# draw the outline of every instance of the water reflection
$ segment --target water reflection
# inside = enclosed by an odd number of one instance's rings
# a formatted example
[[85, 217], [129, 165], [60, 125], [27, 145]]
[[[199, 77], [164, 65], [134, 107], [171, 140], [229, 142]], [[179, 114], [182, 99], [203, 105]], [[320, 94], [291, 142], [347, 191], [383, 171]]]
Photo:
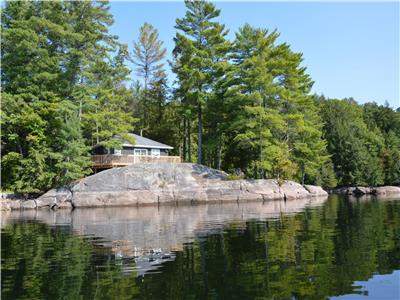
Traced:
[[317, 299], [348, 294], [363, 294], [365, 290], [354, 285], [354, 281], [367, 281], [374, 274], [387, 274], [400, 269], [400, 201], [362, 200], [358, 199], [347, 200], [333, 196], [329, 200], [319, 199], [300, 201], [283, 201], [173, 207], [114, 208], [65, 211], [33, 211], [4, 213], [2, 221], [2, 290], [4, 299], [73, 299], [77, 298], [90, 299], [236, 299], [273, 298]]
[[245, 226], [245, 221], [251, 219], [279, 218], [283, 214], [289, 214], [298, 212], [307, 207], [321, 206], [327, 199], [327, 197], [309, 199], [285, 201], [234, 203], [216, 204], [192, 206], [160, 206], [112, 208], [79, 209], [71, 211], [65, 210], [54, 211], [50, 210], [38, 210], [14, 211], [3, 214], [1, 223], [3, 227], [7, 224], [24, 220], [36, 220], [51, 226], [62, 225], [67, 225], [76, 233], [87, 236], [102, 237], [103, 243], [97, 240], [97, 243], [110, 247], [118, 257], [132, 257], [182, 250], [184, 244], [193, 242], [198, 236], [221, 232], [228, 222], [235, 222], [237, 226]]

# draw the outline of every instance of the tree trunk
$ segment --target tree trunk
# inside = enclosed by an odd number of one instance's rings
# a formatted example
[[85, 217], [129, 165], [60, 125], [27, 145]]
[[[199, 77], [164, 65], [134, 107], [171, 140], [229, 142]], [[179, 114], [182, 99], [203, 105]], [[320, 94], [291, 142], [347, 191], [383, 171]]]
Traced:
[[200, 164], [202, 163], [202, 110], [201, 105], [202, 104], [198, 103], [198, 154], [197, 163]]
[[220, 170], [221, 170], [221, 164], [222, 148], [222, 135], [221, 133], [219, 140], [217, 152], [217, 169]]
[[[96, 119], [96, 143], [98, 144], [100, 142], [99, 139], [99, 129], [98, 124]], [[96, 109], [96, 115], [98, 112], [97, 107]]]
[[190, 120], [191, 119], [187, 120], [187, 124], [188, 128], [187, 126], [188, 134], [188, 161], [191, 162], [192, 162], [191, 157], [191, 133]]
[[187, 137], [186, 132], [187, 131], [186, 126], [186, 117], [184, 117], [183, 122], [183, 160], [185, 163], [186, 159], [186, 141]]
[[24, 158], [24, 152], [22, 147], [20, 143], [18, 143], [18, 148], [22, 158], [23, 156]]

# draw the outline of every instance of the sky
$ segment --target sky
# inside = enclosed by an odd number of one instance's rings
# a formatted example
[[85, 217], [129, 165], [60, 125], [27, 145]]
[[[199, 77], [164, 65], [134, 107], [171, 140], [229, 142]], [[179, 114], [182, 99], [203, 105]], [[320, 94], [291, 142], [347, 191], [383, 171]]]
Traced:
[[[375, 101], [383, 105], [387, 101], [392, 108], [400, 107], [400, 60], [399, 38], [400, 32], [400, 2], [243, 2], [216, 1], [216, 7], [222, 10], [218, 21], [226, 25], [229, 30], [228, 39], [233, 40], [237, 30], [246, 23], [256, 27], [262, 27], [271, 30], [276, 29], [280, 32], [279, 43], [287, 42], [293, 51], [303, 53], [303, 64], [314, 81], [313, 93], [323, 94], [330, 98], [339, 98], [352, 97], [360, 103]], [[115, 21], [111, 28], [111, 32], [119, 36], [121, 42], [126, 43], [131, 51], [133, 41], [138, 38], [140, 26], [145, 22], [149, 22], [158, 29], [160, 38], [167, 49], [167, 59], [170, 59], [174, 45], [173, 38], [176, 32], [174, 19], [183, 17], [185, 13], [184, 2], [156, 2], [112, 1], [110, 5]], [[170, 85], [174, 79], [173, 74], [168, 70]], [[133, 71], [132, 78], [137, 79]]]

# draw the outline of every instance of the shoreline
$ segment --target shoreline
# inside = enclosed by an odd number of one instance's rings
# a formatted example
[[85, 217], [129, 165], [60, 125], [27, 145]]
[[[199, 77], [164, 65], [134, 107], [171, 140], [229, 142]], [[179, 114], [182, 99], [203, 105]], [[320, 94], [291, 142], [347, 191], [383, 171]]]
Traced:
[[[73, 192], [69, 189], [64, 188], [54, 189], [37, 198], [29, 198], [27, 199], [11, 193], [1, 193], [1, 200], [0, 211], [34, 210], [47, 209], [53, 210], [62, 209], [71, 210], [80, 208], [84, 209], [109, 207], [116, 208], [139, 207], [170, 206], [191, 206], [213, 204], [222, 204], [263, 202], [272, 201], [301, 200], [317, 198], [326, 198], [331, 194], [336, 194], [358, 199], [371, 198], [395, 198], [400, 197], [400, 187], [394, 186], [370, 187], [342, 187], [324, 191], [321, 187], [308, 185], [302, 186], [300, 184], [290, 181], [286, 181], [280, 188], [280, 193], [266, 193], [260, 189], [269, 187], [276, 180], [236, 180], [232, 181], [223, 181], [227, 186], [240, 185], [240, 189], [235, 189], [238, 194], [236, 195], [231, 191], [224, 194], [225, 189], [219, 185], [215, 187], [209, 187], [215, 195], [203, 199], [201, 193], [197, 190], [186, 190], [169, 192], [163, 191], [138, 190], [130, 191], [111, 191], [79, 192], [79, 201], [74, 203]], [[210, 189], [203, 191], [210, 196]], [[303, 188], [306, 192], [299, 190], [299, 186]], [[218, 192], [218, 188], [222, 188], [222, 192]], [[243, 185], [247, 186], [243, 192]], [[258, 190], [251, 190], [255, 188], [256, 185]]]
[[370, 187], [362, 186], [351, 186], [339, 187], [328, 190], [329, 194], [333, 193], [336, 194], [347, 195], [356, 197], [369, 196], [374, 196], [378, 197], [385, 196], [396, 196], [396, 195], [400, 196], [400, 186], [391, 186], [387, 185], [389, 186]]
[[23, 199], [9, 194], [9, 197], [4, 197], [4, 194], [1, 195], [1, 210], [34, 210], [49, 209], [53, 210], [62, 209], [75, 209], [102, 208], [111, 207], [115, 208], [161, 206], [189, 206], [213, 204], [223, 204], [282, 201], [293, 200], [304, 200], [316, 198], [328, 198], [328, 193], [318, 186], [308, 186], [304, 187], [297, 183], [289, 181], [285, 183], [275, 191], [265, 189], [270, 189], [274, 180], [259, 180], [255, 181], [239, 180], [234, 181], [226, 181], [216, 186], [209, 186], [203, 189], [189, 190], [175, 190], [171, 191], [159, 190], [107, 191], [85, 192], [74, 193], [69, 190], [64, 188], [52, 190], [38, 198], [32, 199]]
[[[178, 206], [203, 204], [228, 203], [263, 202], [277, 200], [291, 200], [306, 199], [316, 197], [328, 197], [329, 193], [318, 186], [304, 185], [291, 181], [285, 181], [279, 185], [278, 180], [270, 179], [246, 180], [229, 180], [226, 173], [200, 165], [187, 163], [174, 164], [162, 163], [158, 164], [146, 163], [141, 163], [119, 168], [110, 169], [90, 176], [77, 181], [70, 186], [53, 189], [35, 199], [22, 199], [10, 194], [1, 194], [1, 210], [68, 209], [104, 207], [128, 207], [151, 206]], [[330, 193], [355, 196], [369, 195], [380, 197], [400, 197], [400, 187], [393, 186], [375, 187], [345, 187], [333, 189]]]
[[51, 190], [36, 199], [22, 200], [3, 199], [1, 210], [37, 209], [46, 208], [50, 209], [92, 207], [114, 207], [173, 205], [215, 203], [224, 203], [278, 200], [290, 200], [323, 196], [327, 197], [328, 193], [318, 186], [304, 185], [291, 181], [286, 181], [280, 184], [274, 179], [246, 180], [227, 180], [227, 173], [200, 165], [187, 163], [174, 164], [162, 163], [158, 164], [146, 163], [141, 163], [119, 168], [110, 169], [82, 179], [69, 186]]

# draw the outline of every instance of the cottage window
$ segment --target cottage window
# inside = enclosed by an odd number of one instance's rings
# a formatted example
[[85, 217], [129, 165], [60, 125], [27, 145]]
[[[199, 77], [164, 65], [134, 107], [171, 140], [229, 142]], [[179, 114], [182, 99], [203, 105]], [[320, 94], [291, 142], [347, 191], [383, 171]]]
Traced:
[[151, 155], [154, 156], [160, 156], [160, 149], [151, 149]]
[[134, 155], [137, 156], [146, 156], [147, 154], [147, 149], [135, 149], [134, 151]]

